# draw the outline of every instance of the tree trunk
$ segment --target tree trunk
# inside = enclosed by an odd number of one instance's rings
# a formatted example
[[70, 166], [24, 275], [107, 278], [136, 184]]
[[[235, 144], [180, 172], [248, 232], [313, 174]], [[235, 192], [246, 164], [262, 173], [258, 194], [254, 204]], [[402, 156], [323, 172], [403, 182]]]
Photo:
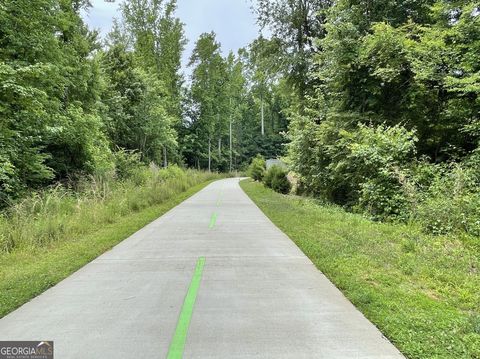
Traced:
[[165, 168], [168, 167], [167, 154], [167, 149], [165, 145], [163, 148], [164, 162], [164, 166]]

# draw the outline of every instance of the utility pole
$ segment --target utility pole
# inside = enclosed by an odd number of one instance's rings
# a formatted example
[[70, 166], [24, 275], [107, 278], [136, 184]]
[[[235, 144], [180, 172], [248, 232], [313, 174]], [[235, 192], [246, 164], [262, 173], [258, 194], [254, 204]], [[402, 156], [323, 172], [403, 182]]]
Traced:
[[229, 128], [229, 136], [230, 154], [230, 172], [232, 172], [232, 157], [233, 153], [232, 142], [232, 120], [230, 117]]
[[208, 151], [208, 171], [211, 172], [211, 135], [209, 136]]
[[[222, 135], [220, 130], [218, 141], [218, 161], [222, 160], [221, 159], [222, 140], [221, 137]], [[220, 124], [220, 116], [221, 115], [217, 114], [217, 123]]]
[[264, 117], [264, 106], [263, 95], [263, 91], [262, 89], [261, 100], [261, 135], [264, 136], [265, 134]]
[[232, 172], [232, 157], [233, 153], [232, 138], [232, 100], [230, 97], [230, 105], [229, 124], [229, 141], [230, 151], [229, 155], [230, 159], [230, 172]]

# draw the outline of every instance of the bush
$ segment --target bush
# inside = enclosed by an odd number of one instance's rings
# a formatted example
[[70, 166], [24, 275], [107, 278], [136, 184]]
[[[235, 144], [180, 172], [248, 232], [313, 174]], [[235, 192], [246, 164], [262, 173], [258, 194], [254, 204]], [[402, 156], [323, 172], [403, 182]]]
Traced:
[[285, 172], [281, 175], [279, 174], [273, 178], [272, 183], [272, 189], [276, 191], [277, 192], [284, 194], [288, 194], [289, 193], [291, 189], [291, 185], [287, 177], [287, 173]]
[[365, 212], [374, 219], [379, 220], [386, 220], [390, 218], [402, 219], [406, 220], [410, 215], [411, 208], [409, 200], [396, 174], [387, 170], [379, 170], [375, 177], [361, 184], [360, 195], [358, 203], [355, 207], [361, 212]]
[[263, 182], [266, 187], [271, 188], [272, 188], [272, 183], [273, 179], [277, 172], [281, 171], [281, 168], [278, 166], [272, 166], [265, 174], [263, 178]]
[[119, 179], [126, 179], [131, 177], [143, 167], [144, 167], [140, 160], [140, 153], [123, 149], [120, 149], [114, 153], [115, 165], [115, 170], [116, 174]]
[[365, 212], [376, 219], [384, 219], [390, 217], [407, 217], [409, 210], [409, 198], [404, 188], [409, 185], [407, 175], [410, 164], [415, 158], [415, 144], [417, 140], [413, 131], [409, 131], [401, 126], [388, 127], [383, 125], [377, 126], [367, 126], [362, 124], [346, 129], [333, 122], [327, 120], [312, 130], [315, 140], [311, 148], [304, 150], [312, 152], [310, 156], [305, 158], [302, 164], [297, 164], [295, 158], [291, 159], [294, 164], [294, 169], [300, 174], [302, 183], [306, 188], [308, 192], [349, 208], [354, 208], [361, 212]]
[[250, 177], [257, 181], [262, 181], [266, 168], [266, 164], [265, 160], [262, 156], [258, 154], [255, 158], [253, 158], [247, 172], [248, 173]]
[[[160, 179], [164, 181], [172, 179], [185, 180], [187, 175], [188, 174], [177, 165], [172, 165], [165, 168], [163, 168], [159, 170], [157, 168], [158, 174]], [[156, 169], [155, 165], [151, 164], [150, 167], [151, 169], [155, 168]]]
[[280, 166], [273, 165], [265, 174], [263, 180], [265, 186], [271, 188], [277, 192], [285, 194], [289, 193], [291, 189], [291, 184], [287, 177], [287, 171], [283, 170]]
[[[359, 118], [329, 115], [333, 118], [326, 119], [318, 123], [297, 119], [292, 122], [292, 130], [301, 131], [293, 136], [289, 148], [289, 158], [293, 170], [299, 176], [296, 193], [311, 195], [338, 204], [350, 209], [363, 213], [376, 220], [388, 220], [415, 221], [419, 223], [425, 232], [439, 235], [454, 232], [465, 232], [474, 236], [480, 236], [480, 148], [458, 162], [435, 164], [430, 162], [430, 158], [416, 158], [416, 133], [399, 125], [391, 127], [383, 125], [378, 126], [352, 125], [359, 122]], [[267, 173], [264, 181], [267, 186], [272, 187], [273, 174]]]
[[440, 234], [462, 231], [476, 236], [480, 236], [480, 194], [478, 190], [479, 185], [478, 172], [477, 167], [472, 165], [468, 160], [461, 164], [455, 164], [449, 168], [439, 165], [429, 165], [437, 169], [438, 174], [433, 179], [431, 184], [424, 192], [420, 203], [416, 212], [416, 218], [427, 233]]

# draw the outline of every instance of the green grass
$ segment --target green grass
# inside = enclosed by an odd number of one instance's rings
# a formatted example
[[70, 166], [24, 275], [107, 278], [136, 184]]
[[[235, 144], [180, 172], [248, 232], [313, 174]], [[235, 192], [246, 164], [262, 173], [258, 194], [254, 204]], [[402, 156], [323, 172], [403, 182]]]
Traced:
[[98, 184], [89, 183], [89, 188], [96, 187], [95, 195], [85, 189], [78, 193], [72, 193], [62, 190], [40, 194], [24, 200], [0, 218], [0, 235], [9, 246], [4, 245], [0, 251], [0, 318], [7, 314], [68, 276], [195, 193], [220, 176], [196, 171], [182, 173], [176, 170], [155, 171], [155, 176], [147, 175], [147, 179], [141, 183], [130, 182], [110, 183], [110, 188], [105, 190], [102, 195], [98, 194]]
[[359, 215], [348, 213], [338, 207], [322, 204], [312, 199], [280, 195], [251, 180], [241, 181], [241, 186], [271, 220], [288, 235], [325, 275], [409, 358], [480, 358], [480, 251], [478, 238], [447, 236], [429, 236], [424, 234], [414, 225], [385, 224], [372, 222]]

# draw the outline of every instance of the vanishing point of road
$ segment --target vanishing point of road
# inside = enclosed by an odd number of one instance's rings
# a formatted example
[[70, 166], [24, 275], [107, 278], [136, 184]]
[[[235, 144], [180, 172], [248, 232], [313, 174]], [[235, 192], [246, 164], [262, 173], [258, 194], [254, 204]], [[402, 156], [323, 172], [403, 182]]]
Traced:
[[403, 358], [399, 352], [341, 293], [312, 263], [288, 237], [275, 227], [239, 187], [239, 179], [225, 179], [213, 183], [52, 288], [0, 320], [0, 340], [54, 340], [55, 358], [110, 359], [133, 358], [289, 358], [293, 359], [308, 358]]

